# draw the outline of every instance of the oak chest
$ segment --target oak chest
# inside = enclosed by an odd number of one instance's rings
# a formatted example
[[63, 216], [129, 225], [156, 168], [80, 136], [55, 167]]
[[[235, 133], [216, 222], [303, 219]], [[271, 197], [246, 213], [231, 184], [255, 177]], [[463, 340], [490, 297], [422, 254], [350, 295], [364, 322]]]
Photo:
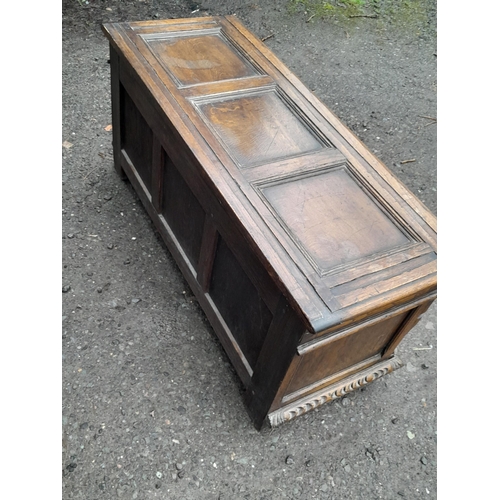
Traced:
[[274, 426], [366, 384], [402, 366], [394, 351], [398, 344], [436, 297], [436, 218], [405, 188], [373, 154], [255, 37], [233, 16], [108, 24], [102, 27], [110, 43], [114, 159], [117, 172], [129, 179], [198, 300], [245, 387], [245, 404], [257, 429], [267, 420]]

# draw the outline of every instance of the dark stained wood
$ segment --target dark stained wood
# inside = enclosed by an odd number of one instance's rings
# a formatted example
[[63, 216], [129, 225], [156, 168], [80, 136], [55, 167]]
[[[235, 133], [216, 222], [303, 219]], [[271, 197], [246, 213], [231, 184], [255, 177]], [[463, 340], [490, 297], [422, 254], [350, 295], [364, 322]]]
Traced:
[[110, 56], [111, 78], [112, 111], [112, 128], [113, 140], [112, 140], [115, 170], [121, 178], [126, 178], [121, 165], [121, 120], [122, 116], [120, 107], [121, 99], [120, 66], [120, 57], [110, 44]]
[[186, 253], [193, 267], [197, 270], [205, 221], [205, 212], [201, 205], [188, 186], [172, 161], [168, 156], [164, 155], [163, 169], [162, 197], [161, 212], [170, 228], [176, 236], [181, 246]]
[[264, 187], [262, 192], [282, 224], [299, 244], [305, 256], [321, 275], [328, 274], [339, 265], [365, 259], [369, 256], [408, 244], [409, 240], [406, 236], [372, 200], [349, 175], [345, 169], [337, 168], [323, 173], [296, 178]]
[[332, 366], [340, 372], [365, 360], [381, 354], [382, 351], [406, 317], [407, 313], [402, 313], [393, 317], [364, 328], [361, 334], [357, 332], [332, 338], [330, 342], [326, 343], [315, 349], [310, 349], [302, 355], [294, 376], [287, 387], [286, 395], [324, 379], [332, 374]]
[[200, 36], [187, 33], [183, 36], [178, 34], [167, 36], [150, 35], [145, 37], [151, 51], [162, 65], [171, 75], [178, 86], [187, 86], [204, 83], [254, 76], [258, 74], [250, 62], [238, 54], [236, 50], [222, 38], [221, 33], [218, 29], [212, 34], [207, 30]]
[[275, 90], [258, 91], [251, 95], [213, 98], [207, 101], [197, 101], [197, 107], [201, 115], [213, 130], [232, 157], [241, 168], [246, 168], [280, 159], [318, 150], [324, 147], [321, 143], [286, 105]]
[[151, 192], [151, 198], [153, 206], [157, 212], [162, 212], [162, 207], [163, 174], [164, 170], [163, 167], [165, 160], [165, 153], [157, 136], [153, 134], [152, 168], [151, 177], [152, 181]]
[[260, 429], [267, 417], [274, 426], [366, 384], [402, 366], [394, 349], [436, 297], [436, 219], [395, 176], [255, 37], [232, 16], [109, 24], [102, 27], [110, 43], [114, 168], [129, 179], [201, 305], [246, 390], [244, 398], [253, 423]]
[[152, 131], [147, 124], [144, 118], [128, 93], [123, 88], [120, 93], [121, 97], [121, 107], [122, 119], [121, 136], [122, 148], [127, 154], [138, 173], [149, 194], [151, 195], [153, 154], [153, 136]]
[[254, 367], [273, 317], [257, 289], [250, 280], [231, 250], [223, 239], [219, 238], [214, 260], [211, 276], [211, 282], [209, 293], [216, 306], [243, 352], [250, 366]]

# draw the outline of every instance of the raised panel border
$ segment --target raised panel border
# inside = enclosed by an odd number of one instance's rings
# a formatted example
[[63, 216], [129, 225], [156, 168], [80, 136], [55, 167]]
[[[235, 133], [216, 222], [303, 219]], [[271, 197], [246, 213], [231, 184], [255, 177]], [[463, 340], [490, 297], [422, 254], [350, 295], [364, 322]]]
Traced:
[[[262, 179], [251, 183], [263, 202], [278, 222], [280, 227], [294, 244], [298, 250], [304, 257], [321, 280], [341, 272], [345, 271], [377, 261], [385, 259], [403, 251], [407, 251], [421, 244], [423, 240], [396, 213], [368, 183], [364, 182], [362, 177], [357, 174], [348, 161], [344, 161], [310, 171], [268, 179]], [[322, 269], [315, 261], [308, 251], [295, 236], [287, 224], [274, 208], [265, 195], [264, 190], [268, 187], [295, 181], [302, 179], [326, 174], [338, 170], [344, 170], [358, 186], [376, 205], [395, 227], [407, 237], [408, 243], [343, 264], [335, 265], [327, 269]]]
[[191, 103], [203, 121], [235, 164], [241, 170], [246, 170], [288, 159], [302, 157], [310, 155], [316, 155], [318, 150], [310, 151], [297, 154], [285, 155], [269, 160], [265, 160], [247, 165], [243, 165], [237, 158], [232, 150], [228, 146], [212, 124], [207, 118], [201, 107], [206, 104], [217, 103], [237, 99], [270, 93], [275, 94], [280, 101], [285, 105], [292, 114], [319, 143], [322, 147], [319, 151], [326, 149], [335, 149], [333, 144], [292, 100], [275, 82], [258, 88], [248, 88], [226, 93], [206, 96], [196, 96], [188, 98]]
[[188, 84], [182, 83], [170, 69], [167, 65], [163, 64], [156, 56], [154, 51], [149, 42], [152, 41], [166, 40], [176, 38], [186, 38], [197, 37], [207, 35], [217, 35], [243, 62], [247, 64], [255, 71], [255, 75], [231, 79], [215, 80], [212, 83], [231, 80], [243, 80], [262, 77], [266, 75], [262, 68], [256, 62], [249, 58], [236, 42], [224, 31], [222, 27], [219, 26], [214, 28], [209, 28], [205, 27], [196, 29], [173, 31], [169, 32], [158, 32], [139, 34], [140, 37], [154, 56], [163, 69], [164, 69], [175, 84], [178, 89], [188, 88], [205, 85], [207, 82]]

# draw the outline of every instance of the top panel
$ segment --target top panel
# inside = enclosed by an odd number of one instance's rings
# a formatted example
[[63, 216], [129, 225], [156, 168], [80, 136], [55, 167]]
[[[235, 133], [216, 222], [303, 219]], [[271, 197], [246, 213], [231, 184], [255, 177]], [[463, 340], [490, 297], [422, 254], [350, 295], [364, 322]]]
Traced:
[[157, 59], [178, 84], [178, 86], [182, 87], [211, 82], [255, 76], [259, 74], [246, 58], [222, 35], [219, 29], [201, 30], [195, 34], [182, 32], [163, 36], [156, 34], [143, 35], [144, 39]]
[[339, 266], [351, 264], [381, 254], [410, 243], [409, 239], [390, 219], [375, 202], [372, 197], [368, 196], [349, 174], [346, 168], [335, 168], [321, 173], [293, 178], [261, 188], [263, 194], [283, 226], [290, 234], [304, 254], [316, 269], [320, 276], [327, 275]]
[[[104, 31], [113, 47], [127, 64], [120, 66], [124, 73], [123, 85], [138, 80], [154, 101], [152, 122], [173, 124], [201, 177], [224, 205], [248, 244], [304, 321], [311, 333], [332, 331], [374, 313], [436, 292], [436, 218], [408, 190], [300, 81], [271, 51], [233, 16], [113, 24], [104, 26]], [[158, 137], [168, 155], [170, 140], [159, 127]]]
[[280, 159], [320, 150], [324, 146], [319, 139], [296, 114], [290, 109], [275, 90], [267, 90], [256, 92], [248, 92], [242, 95], [231, 95], [227, 97], [218, 97], [196, 103], [201, 115], [212, 129], [219, 137], [222, 144], [238, 165], [245, 168], [271, 162]]

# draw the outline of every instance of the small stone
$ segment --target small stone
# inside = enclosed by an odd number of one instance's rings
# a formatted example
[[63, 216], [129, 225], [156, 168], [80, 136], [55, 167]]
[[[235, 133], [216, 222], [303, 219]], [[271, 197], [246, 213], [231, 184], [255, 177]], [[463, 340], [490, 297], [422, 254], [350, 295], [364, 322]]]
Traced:
[[175, 466], [178, 471], [181, 471], [183, 468], [183, 464], [181, 463], [176, 463]]
[[158, 482], [155, 484], [155, 488], [158, 489], [162, 488], [161, 487], [161, 483], [159, 482]]
[[420, 460], [423, 465], [427, 465], [427, 460], [425, 456], [422, 456]]
[[415, 434], [410, 431], [407, 431], [407, 435], [410, 440], [414, 439], [415, 435]]
[[124, 265], [126, 265], [130, 264], [131, 260], [130, 262], [130, 259], [126, 259], [124, 262]]
[[341, 462], [340, 462], [343, 467], [347, 464], [347, 463], [346, 459], [342, 459]]
[[406, 366], [407, 371], [410, 372], [414, 372], [418, 369], [410, 362], [408, 362]]
[[64, 285], [62, 288], [62, 292], [65, 293], [69, 292], [71, 290], [71, 286], [69, 285]]
[[351, 473], [351, 469], [350, 465], [346, 465], [344, 468], [345, 472], [349, 473], [350, 471]]
[[159, 471], [156, 472], [156, 477], [159, 479], [163, 478], [162, 477], [162, 473]]
[[393, 424], [397, 424], [399, 422], [399, 418], [398, 417], [394, 417], [391, 421]]
[[320, 491], [325, 492], [328, 490], [328, 486], [325, 482], [320, 488]]
[[425, 363], [424, 362], [421, 366], [422, 369], [428, 369], [429, 367], [430, 366]]
[[80, 430], [86, 430], [88, 427], [88, 422], [85, 422], [80, 425]]
[[182, 414], [185, 414], [186, 412], [186, 408], [182, 406], [179, 406], [178, 408], [178, 412]]
[[286, 457], [285, 462], [287, 465], [291, 465], [295, 462], [294, 461], [293, 457], [289, 455], [289, 456]]
[[131, 298], [131, 303], [136, 304], [140, 302], [142, 300], [139, 298], [133, 298], [132, 300]]
[[103, 289], [100, 287], [99, 287], [95, 290], [97, 290], [97, 293], [102, 293]]
[[344, 407], [346, 407], [350, 405], [350, 401], [349, 398], [346, 397], [342, 399], [342, 402], [341, 402]]
[[108, 249], [113, 249], [114, 247], [115, 246], [111, 243], [110, 242], [107, 246]]
[[185, 476], [185, 472], [186, 471], [182, 470], [178, 472], [177, 477], [181, 479]]
[[69, 233], [67, 236], [67, 238], [71, 239], [74, 238], [74, 234], [73, 233]]
[[104, 200], [109, 201], [113, 198], [113, 195], [109, 193], [108, 193], [103, 196]]
[[77, 464], [73, 462], [69, 464], [66, 468], [67, 471], [68, 469], [68, 472], [72, 472], [76, 469], [77, 465]]
[[405, 496], [404, 492], [400, 491], [398, 491], [397, 494], [402, 497], [406, 497]]
[[306, 467], [312, 467], [310, 466], [314, 465], [314, 460], [312, 459], [307, 459], [305, 463]]

